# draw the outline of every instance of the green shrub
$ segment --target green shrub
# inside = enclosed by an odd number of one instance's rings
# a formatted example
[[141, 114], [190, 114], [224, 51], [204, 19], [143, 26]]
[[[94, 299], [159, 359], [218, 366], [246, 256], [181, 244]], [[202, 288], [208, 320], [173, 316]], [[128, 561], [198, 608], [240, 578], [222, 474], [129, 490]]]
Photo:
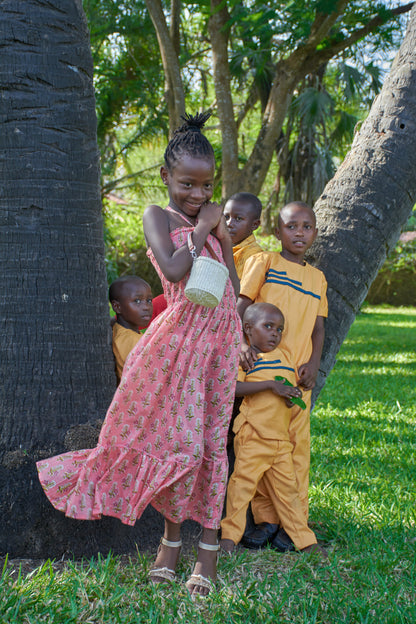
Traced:
[[367, 301], [371, 304], [378, 304], [383, 303], [397, 306], [404, 305], [416, 305], [416, 239], [405, 243], [399, 242], [393, 252], [389, 255], [370, 288], [367, 297]]

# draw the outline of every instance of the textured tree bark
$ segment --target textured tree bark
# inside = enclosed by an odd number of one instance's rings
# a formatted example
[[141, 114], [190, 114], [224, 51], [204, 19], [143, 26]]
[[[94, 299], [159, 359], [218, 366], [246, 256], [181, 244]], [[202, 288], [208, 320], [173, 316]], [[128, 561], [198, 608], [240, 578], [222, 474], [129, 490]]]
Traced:
[[318, 239], [311, 250], [310, 259], [325, 272], [328, 282], [329, 316], [326, 328], [326, 337], [319, 381], [315, 395], [319, 392], [335, 362], [336, 355], [380, 267], [398, 239], [402, 225], [406, 222], [416, 200], [416, 4], [412, 10], [406, 35], [381, 92], [374, 102], [368, 117], [355, 137], [351, 150], [335, 176], [329, 183], [315, 206], [319, 231]]
[[227, 25], [229, 18], [228, 10], [222, 0], [211, 0], [211, 15], [208, 22], [213, 56], [213, 73], [222, 140], [222, 194], [224, 199], [240, 189], [238, 177], [238, 132], [235, 120], [231, 90], [231, 79], [228, 62], [228, 37], [229, 29]]
[[15, 0], [3, 0], [0, 15], [0, 123], [0, 272], [3, 282], [3, 295], [0, 301], [1, 342], [0, 449], [0, 552], [18, 556], [55, 555], [69, 550], [79, 554], [119, 546], [123, 536], [131, 542], [131, 531], [111, 519], [97, 523], [77, 523], [54, 511], [41, 490], [35, 467], [36, 460], [65, 450], [64, 439], [70, 426], [104, 417], [115, 387], [104, 258], [95, 109], [88, 32], [80, 0], [27, 0], [17, 4]]

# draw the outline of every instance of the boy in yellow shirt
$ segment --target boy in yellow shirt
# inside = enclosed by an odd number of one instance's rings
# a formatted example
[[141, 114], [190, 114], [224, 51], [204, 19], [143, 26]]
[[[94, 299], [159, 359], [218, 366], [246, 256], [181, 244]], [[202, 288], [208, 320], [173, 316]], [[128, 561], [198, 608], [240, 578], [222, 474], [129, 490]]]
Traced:
[[246, 192], [240, 192], [233, 195], [227, 200], [223, 212], [233, 245], [233, 255], [237, 273], [239, 280], [241, 278], [246, 260], [254, 254], [264, 251], [257, 242], [253, 232], [259, 227], [262, 205], [259, 199], [253, 194]]
[[138, 276], [124, 276], [117, 279], [109, 286], [109, 299], [113, 309], [117, 316], [113, 328], [112, 346], [116, 364], [116, 371], [118, 382], [120, 382], [125, 361], [127, 357], [139, 340], [143, 331], [149, 324], [152, 318], [153, 307], [152, 302], [153, 298], [151, 289], [148, 283]]
[[[304, 391], [303, 399], [307, 407], [304, 411], [296, 406], [292, 410], [292, 415], [289, 427], [289, 437], [293, 447], [293, 462], [301, 500], [306, 518], [308, 517], [308, 497], [310, 454], [310, 418], [311, 392], [317, 378], [324, 339], [324, 318], [329, 314], [326, 294], [327, 282], [322, 272], [305, 262], [304, 257], [317, 235], [315, 215], [310, 207], [302, 202], [293, 202], [283, 207], [280, 213], [276, 235], [282, 245], [282, 252], [258, 254], [247, 260], [241, 282], [240, 295], [237, 306], [241, 317], [252, 302], [268, 302], [280, 307], [286, 321], [286, 328], [280, 347], [285, 356], [295, 365], [297, 383]], [[272, 539], [277, 543], [281, 541], [282, 551], [294, 548], [285, 532], [280, 530], [281, 520], [277, 515], [270, 500], [267, 479], [263, 479], [258, 486], [257, 493], [251, 504], [255, 523], [260, 526], [250, 535], [245, 537], [245, 545], [259, 549]], [[243, 349], [243, 366], [249, 369], [254, 365], [257, 356], [247, 344]]]
[[[244, 397], [239, 413], [234, 424], [236, 456], [234, 470], [228, 485], [227, 494], [226, 515], [221, 524], [221, 548], [231, 554], [242, 537], [245, 529], [247, 508], [262, 477], [267, 477], [270, 487], [269, 494], [272, 505], [280, 519], [281, 524], [297, 548], [302, 551], [320, 550], [313, 532], [309, 529], [297, 488], [292, 458], [292, 446], [289, 436], [289, 427], [294, 401], [301, 399], [302, 393], [295, 385], [295, 371], [293, 366], [278, 347], [282, 336], [284, 321], [281, 311], [272, 304], [258, 303], [248, 307], [244, 315], [243, 329], [252, 350], [258, 355], [253, 368], [246, 373], [240, 368], [235, 395]], [[276, 375], [283, 380], [275, 380]]]

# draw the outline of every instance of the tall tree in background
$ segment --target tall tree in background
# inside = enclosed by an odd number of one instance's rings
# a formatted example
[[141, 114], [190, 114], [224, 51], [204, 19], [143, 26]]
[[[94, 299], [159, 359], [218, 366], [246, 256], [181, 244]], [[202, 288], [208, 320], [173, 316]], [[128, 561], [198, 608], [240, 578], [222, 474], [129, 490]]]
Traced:
[[[294, 91], [305, 76], [316, 73], [332, 59], [375, 31], [379, 31], [394, 18], [410, 10], [413, 3], [387, 10], [386, 5], [359, 0], [339, 0], [335, 2], [302, 0], [293, 3], [256, 1], [248, 3], [222, 0], [210, 0], [209, 8], [204, 1], [198, 5], [199, 10], [208, 15], [209, 36], [212, 49], [212, 63], [217, 112], [222, 136], [222, 196], [227, 197], [240, 189], [259, 194], [269, 169]], [[243, 58], [242, 66], [248, 77], [244, 83], [248, 96], [245, 109], [250, 111], [259, 100], [261, 105], [261, 118], [258, 132], [243, 165], [239, 167], [238, 128], [234, 110], [236, 98], [232, 88], [231, 69], [233, 51], [236, 47]], [[153, 20], [163, 58], [171, 57], [173, 48], [167, 37], [168, 27], [164, 12], [159, 10], [159, 21]], [[170, 82], [179, 92], [182, 87], [175, 65], [163, 64]], [[261, 76], [251, 57], [260, 59]], [[194, 5], [190, 2], [182, 4], [189, 12]], [[161, 5], [159, 1], [147, 0], [147, 5]]]
[[[77, 430], [70, 426], [104, 417], [115, 387], [115, 377], [111, 346], [104, 256], [94, 92], [92, 85], [92, 64], [87, 27], [80, 0], [25, 1], [3, 0], [0, 15], [0, 117], [2, 129], [0, 136], [0, 238], [0, 267], [3, 283], [0, 305], [1, 332], [0, 461], [0, 551], [22, 556], [70, 550], [86, 553], [102, 546], [118, 548], [120, 539], [132, 535], [118, 522], [76, 523], [53, 511], [40, 488], [35, 467], [35, 460], [63, 451], [70, 430], [73, 445]], [[88, 446], [87, 429], [81, 427], [78, 432], [78, 446]]]
[[319, 235], [310, 254], [310, 260], [324, 271], [328, 281], [329, 312], [320, 380], [316, 389], [316, 394], [323, 385], [326, 377], [334, 365], [336, 355], [367, 293], [368, 289], [389, 252], [397, 242], [401, 228], [407, 220], [416, 201], [416, 4], [412, 10], [406, 35], [382, 89], [372, 107], [369, 115], [356, 135], [350, 151], [334, 177], [328, 184], [315, 206]]

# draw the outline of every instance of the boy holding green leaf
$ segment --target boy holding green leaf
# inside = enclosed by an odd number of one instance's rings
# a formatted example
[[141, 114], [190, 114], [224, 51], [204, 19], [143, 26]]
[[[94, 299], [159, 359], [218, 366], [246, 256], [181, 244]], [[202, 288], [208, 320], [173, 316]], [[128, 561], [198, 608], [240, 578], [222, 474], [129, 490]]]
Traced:
[[296, 384], [295, 368], [279, 348], [284, 328], [284, 319], [280, 310], [270, 303], [258, 303], [248, 307], [244, 315], [243, 327], [248, 343], [257, 356], [253, 367], [247, 373], [240, 367], [235, 396], [245, 396], [232, 430], [237, 434], [234, 441], [236, 460], [227, 491], [226, 517], [221, 522], [221, 547], [230, 554], [242, 538], [245, 529], [247, 508], [256, 491], [258, 484], [263, 479], [269, 484], [269, 498], [282, 527], [290, 537], [295, 547], [302, 551], [320, 550], [314, 533], [309, 528], [298, 490], [292, 455], [293, 447], [288, 434], [294, 403], [301, 409], [307, 407], [302, 401], [302, 392]]
[[[317, 236], [315, 213], [307, 204], [296, 200], [281, 208], [276, 235], [282, 246], [281, 252], [262, 252], [248, 259], [244, 266], [237, 308], [242, 318], [246, 309], [255, 302], [269, 302], [279, 307], [286, 319], [285, 331], [280, 347], [283, 352], [295, 365], [297, 385], [302, 388], [306, 409], [295, 406], [292, 410], [292, 417], [289, 428], [289, 437], [293, 447], [293, 460], [299, 492], [306, 519], [308, 515], [308, 496], [310, 457], [310, 421], [311, 391], [315, 384], [319, 369], [324, 337], [324, 318], [328, 316], [327, 283], [323, 272], [305, 262], [305, 255]], [[293, 549], [291, 542], [281, 527], [281, 523], [272, 506], [268, 494], [268, 484], [262, 479], [251, 505], [255, 522], [259, 525], [258, 518], [262, 518], [261, 525], [244, 538], [245, 544], [252, 548], [260, 548], [271, 542], [274, 547], [283, 551]], [[253, 366], [257, 356], [250, 346], [242, 344], [241, 365], [248, 370]]]

